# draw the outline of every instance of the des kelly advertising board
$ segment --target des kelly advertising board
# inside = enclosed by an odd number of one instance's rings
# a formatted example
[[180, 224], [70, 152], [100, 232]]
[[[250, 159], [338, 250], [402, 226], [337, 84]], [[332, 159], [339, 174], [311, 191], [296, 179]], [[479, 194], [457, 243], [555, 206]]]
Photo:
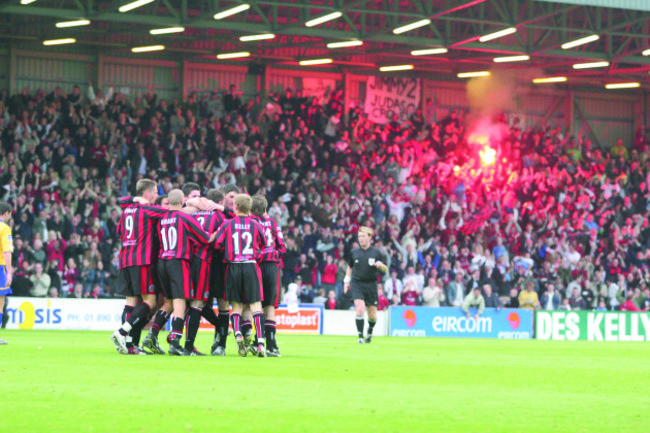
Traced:
[[623, 312], [613, 311], [609, 312], [585, 311], [537, 311], [536, 316], [536, 338], [547, 340], [576, 340], [599, 341], [650, 341], [650, 313], [644, 312]]
[[533, 315], [531, 310], [525, 309], [502, 309], [486, 308], [477, 321], [474, 317], [476, 310], [470, 309], [471, 319], [467, 318], [460, 308], [450, 307], [435, 308], [431, 307], [390, 307], [390, 336], [421, 337], [454, 337], [477, 338], [514, 339], [529, 339], [533, 337]]

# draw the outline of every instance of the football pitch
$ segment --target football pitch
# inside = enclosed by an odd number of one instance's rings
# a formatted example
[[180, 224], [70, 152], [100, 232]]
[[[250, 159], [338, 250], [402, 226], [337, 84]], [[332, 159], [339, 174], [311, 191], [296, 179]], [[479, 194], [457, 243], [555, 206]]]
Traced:
[[[238, 358], [233, 339], [229, 336], [227, 357], [124, 356], [116, 353], [109, 337], [111, 332], [35, 331], [1, 331], [9, 346], [0, 346], [1, 431], [18, 432], [360, 432], [648, 432], [647, 413], [650, 401], [646, 388], [650, 375], [650, 345], [646, 343], [609, 343], [454, 339], [376, 338], [368, 345], [357, 345], [355, 337], [278, 335], [283, 358]], [[209, 351], [211, 334], [199, 334], [198, 349]]]

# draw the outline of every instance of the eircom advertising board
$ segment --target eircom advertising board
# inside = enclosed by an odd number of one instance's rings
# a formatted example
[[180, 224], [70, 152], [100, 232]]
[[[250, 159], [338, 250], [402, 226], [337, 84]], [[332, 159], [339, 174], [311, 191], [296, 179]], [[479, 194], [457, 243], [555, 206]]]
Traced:
[[546, 340], [576, 340], [599, 341], [650, 341], [650, 313], [644, 312], [621, 312], [615, 311], [609, 312], [587, 311], [537, 311], [536, 316], [536, 338]]
[[502, 309], [486, 308], [476, 321], [474, 317], [476, 310], [470, 310], [471, 318], [467, 318], [460, 308], [450, 307], [435, 308], [431, 307], [390, 307], [390, 336], [423, 337], [454, 337], [508, 339], [530, 339], [533, 335], [533, 314], [531, 309]]

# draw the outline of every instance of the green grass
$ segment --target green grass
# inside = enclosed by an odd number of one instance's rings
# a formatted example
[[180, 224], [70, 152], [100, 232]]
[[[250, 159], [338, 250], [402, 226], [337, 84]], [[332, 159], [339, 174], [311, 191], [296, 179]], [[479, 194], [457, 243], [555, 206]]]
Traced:
[[[1, 431], [16, 432], [266, 432], [616, 432], [648, 432], [647, 409], [650, 402], [646, 388], [650, 374], [650, 346], [646, 343], [615, 343], [441, 339], [375, 338], [370, 345], [357, 345], [354, 337], [279, 335], [283, 358], [238, 358], [230, 337], [227, 357], [118, 356], [106, 332], [2, 331], [9, 345], [0, 347]], [[200, 334], [198, 348], [209, 349], [210, 334]]]

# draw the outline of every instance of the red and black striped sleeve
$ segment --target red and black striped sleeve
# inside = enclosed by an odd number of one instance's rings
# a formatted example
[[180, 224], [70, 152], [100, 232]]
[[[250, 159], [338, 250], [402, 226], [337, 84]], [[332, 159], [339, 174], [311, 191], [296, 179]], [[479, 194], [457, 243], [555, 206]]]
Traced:
[[148, 217], [155, 220], [158, 219], [162, 218], [162, 217], [167, 211], [167, 210], [160, 207], [154, 206], [145, 205], [141, 205], [141, 208], [147, 217]]
[[118, 205], [119, 205], [121, 209], [125, 209], [127, 207], [132, 204], [134, 204], [133, 197], [131, 196], [127, 196], [118, 199]]
[[221, 225], [217, 232], [217, 236], [216, 237], [214, 246], [216, 251], [224, 252], [228, 238], [227, 234], [229, 225], [230, 225], [230, 221], [226, 221], [225, 223]]
[[285, 245], [282, 231], [279, 225], [272, 219], [270, 219], [275, 237], [275, 248], [278, 253], [279, 257], [283, 258], [286, 254], [286, 247]]
[[188, 236], [196, 243], [203, 245], [208, 243], [209, 239], [209, 236], [201, 226], [195, 219], [184, 214], [180, 214], [185, 224]]

